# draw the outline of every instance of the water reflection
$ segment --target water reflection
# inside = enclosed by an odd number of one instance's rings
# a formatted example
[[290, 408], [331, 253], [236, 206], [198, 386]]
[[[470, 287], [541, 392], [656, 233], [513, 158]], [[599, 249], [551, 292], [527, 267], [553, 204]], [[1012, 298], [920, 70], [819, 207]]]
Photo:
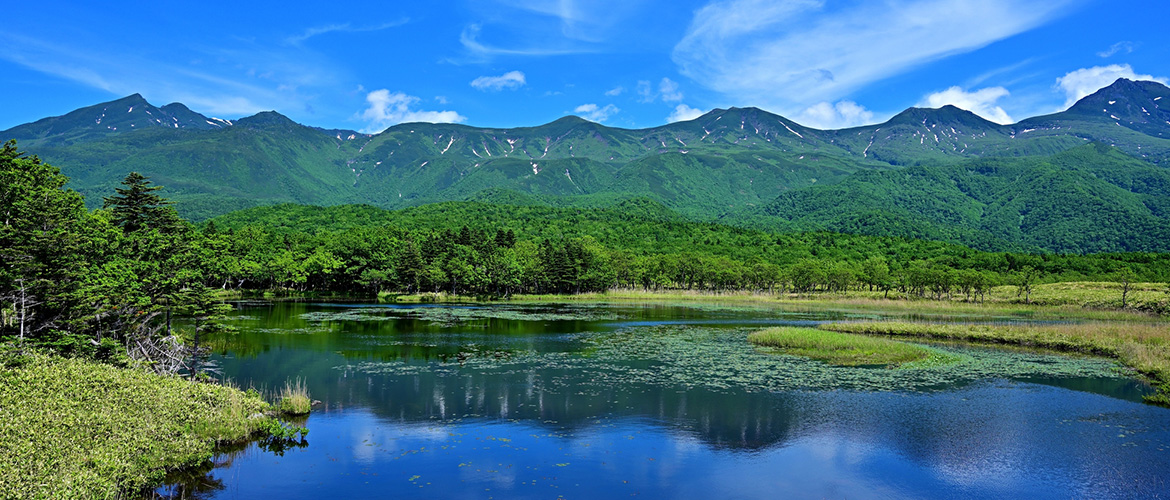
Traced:
[[[725, 311], [666, 306], [609, 308], [602, 320], [595, 310], [581, 313], [589, 319], [529, 320], [513, 309], [508, 318], [460, 316], [458, 321], [400, 317], [387, 308], [366, 307], [386, 318], [362, 320], [311, 320], [313, 313], [354, 309], [335, 305], [271, 304], [240, 309], [239, 333], [218, 343], [222, 370], [240, 384], [276, 388], [292, 377], [304, 377], [314, 398], [325, 402], [306, 422], [312, 430], [312, 444], [275, 457], [255, 450], [219, 458], [225, 462], [182, 489], [181, 498], [240, 498], [276, 492], [293, 498], [357, 496], [547, 498], [559, 495], [595, 498], [634, 494], [658, 498], [771, 497], [782, 494], [810, 497], [854, 498], [1151, 497], [1166, 489], [1162, 476], [1170, 467], [1170, 411], [1126, 401], [1142, 394], [1141, 385], [1115, 376], [998, 378], [968, 381], [924, 391], [791, 390], [770, 391], [749, 385], [710, 386], [632, 378], [628, 374], [667, 372], [666, 358], [600, 362], [593, 339], [611, 332], [682, 323], [731, 328], [769, 324], [839, 320], [850, 315], [750, 310]], [[572, 314], [573, 307], [532, 308], [531, 313]], [[533, 353], [573, 363], [525, 362]], [[625, 378], [608, 378], [609, 371], [620, 371]]]

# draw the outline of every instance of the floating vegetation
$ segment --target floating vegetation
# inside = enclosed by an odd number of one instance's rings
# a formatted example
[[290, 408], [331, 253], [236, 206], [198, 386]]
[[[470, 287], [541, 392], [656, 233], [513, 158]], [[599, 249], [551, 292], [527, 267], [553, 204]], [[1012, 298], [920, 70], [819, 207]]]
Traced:
[[380, 321], [402, 319], [415, 319], [449, 325], [461, 324], [473, 320], [493, 319], [536, 322], [547, 321], [607, 321], [619, 319], [619, 316], [610, 310], [598, 307], [572, 306], [553, 308], [546, 307], [493, 306], [487, 307], [376, 307], [353, 309], [340, 312], [313, 312], [301, 314], [300, 319], [317, 322], [332, 321]]
[[905, 366], [912, 369], [886, 370], [833, 366], [803, 358], [762, 353], [747, 342], [748, 328], [718, 328], [675, 325], [624, 328], [610, 333], [587, 333], [574, 336], [585, 348], [578, 352], [542, 352], [518, 350], [505, 357], [472, 356], [460, 363], [413, 363], [405, 361], [366, 362], [336, 366], [337, 370], [373, 375], [403, 376], [430, 373], [440, 377], [457, 377], [477, 373], [488, 375], [541, 374], [537, 383], [546, 389], [598, 392], [607, 390], [638, 391], [649, 385], [676, 388], [702, 387], [716, 392], [819, 390], [937, 390], [986, 378], [1075, 377], [1125, 378], [1112, 361], [1100, 358], [1072, 358], [1058, 355], [964, 346], [930, 346], [940, 354]]
[[1151, 378], [1159, 388], [1159, 394], [1147, 397], [1148, 402], [1170, 407], [1170, 327], [1164, 324], [1124, 323], [1119, 322], [1103, 323], [1099, 322], [1066, 324], [1019, 325], [959, 324], [891, 322], [862, 322], [858, 323], [838, 323], [822, 325], [822, 329], [860, 334], [872, 334], [987, 342], [1040, 347], [1063, 351], [1090, 353], [1113, 357]]

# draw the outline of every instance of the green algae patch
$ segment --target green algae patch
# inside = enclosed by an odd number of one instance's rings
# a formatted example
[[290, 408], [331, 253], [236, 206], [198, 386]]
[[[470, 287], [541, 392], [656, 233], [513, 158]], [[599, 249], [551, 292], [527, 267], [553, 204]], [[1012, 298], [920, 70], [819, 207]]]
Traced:
[[894, 367], [913, 362], [927, 360], [933, 352], [924, 347], [877, 337], [840, 333], [812, 328], [786, 326], [766, 329], [748, 335], [748, 341], [759, 346], [775, 348], [786, 354], [805, 357], [839, 366], [883, 366]]
[[119, 368], [87, 361], [38, 354], [6, 355], [0, 371], [0, 498], [120, 498], [161, 482], [168, 470], [204, 463], [212, 457], [215, 444], [248, 438], [272, 419], [261, 415], [269, 406], [257, 395], [229, 387], [160, 376], [142, 369]]

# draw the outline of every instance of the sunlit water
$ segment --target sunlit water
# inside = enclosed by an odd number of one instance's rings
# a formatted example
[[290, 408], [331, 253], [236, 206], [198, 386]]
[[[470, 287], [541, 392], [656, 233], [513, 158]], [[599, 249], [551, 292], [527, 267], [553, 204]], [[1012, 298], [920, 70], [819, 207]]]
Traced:
[[756, 351], [745, 341], [748, 332], [768, 325], [863, 319], [849, 314], [651, 305], [591, 306], [373, 306], [360, 304], [240, 303], [233, 324], [239, 332], [215, 341], [218, 369], [239, 384], [274, 390], [293, 378], [304, 378], [314, 399], [322, 401], [304, 424], [311, 430], [306, 445], [276, 453], [253, 446], [217, 456], [217, 468], [157, 491], [166, 496], [210, 498], [616, 498], [1155, 498], [1170, 496], [1170, 411], [1139, 402], [1149, 389], [1129, 378], [1108, 360], [984, 348], [935, 345], [963, 359], [957, 366], [911, 370], [832, 367], [804, 359]]

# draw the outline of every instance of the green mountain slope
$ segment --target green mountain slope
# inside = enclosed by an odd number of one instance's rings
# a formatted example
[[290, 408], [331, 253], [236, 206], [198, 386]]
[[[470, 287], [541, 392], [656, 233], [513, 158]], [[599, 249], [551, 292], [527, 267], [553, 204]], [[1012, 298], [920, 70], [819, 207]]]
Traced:
[[916, 166], [894, 171], [866, 171], [851, 176], [836, 185], [790, 191], [743, 219], [753, 224], [802, 230], [819, 229], [878, 235], [892, 235], [960, 242], [987, 249], [1003, 249], [1013, 244], [1061, 252], [1083, 253], [1109, 251], [1170, 251], [1170, 218], [1166, 217], [1170, 196], [1170, 170], [1128, 157], [1116, 148], [1096, 142], [1048, 157], [969, 159], [953, 165]]
[[[71, 185], [96, 206], [129, 171], [138, 171], [164, 187], [182, 214], [197, 221], [245, 207], [283, 203], [327, 205], [365, 203], [387, 209], [454, 200], [474, 200], [529, 205], [604, 207], [635, 198], [651, 198], [686, 216], [702, 220], [724, 219], [781, 229], [822, 228], [871, 234], [895, 234], [963, 242], [986, 248], [1028, 248], [1079, 251], [1161, 248], [1159, 227], [1170, 206], [1159, 190], [1164, 186], [1160, 167], [1170, 156], [1170, 117], [1161, 106], [1170, 89], [1157, 83], [1120, 80], [1062, 112], [1004, 127], [952, 106], [935, 109], [912, 108], [879, 125], [841, 130], [816, 130], [755, 108], [716, 109], [694, 120], [639, 130], [612, 128], [571, 116], [541, 126], [505, 129], [419, 123], [400, 124], [374, 135], [306, 127], [270, 111], [233, 122], [205, 117], [176, 103], [157, 108], [136, 95], [2, 131], [0, 139], [13, 138], [72, 178]], [[1097, 157], [1078, 152], [1087, 143], [1109, 144], [1125, 155], [1106, 155], [1125, 167], [1102, 168]], [[1110, 226], [1092, 244], [1090, 220]], [[1006, 169], [1002, 175], [961, 173], [993, 167]]]

